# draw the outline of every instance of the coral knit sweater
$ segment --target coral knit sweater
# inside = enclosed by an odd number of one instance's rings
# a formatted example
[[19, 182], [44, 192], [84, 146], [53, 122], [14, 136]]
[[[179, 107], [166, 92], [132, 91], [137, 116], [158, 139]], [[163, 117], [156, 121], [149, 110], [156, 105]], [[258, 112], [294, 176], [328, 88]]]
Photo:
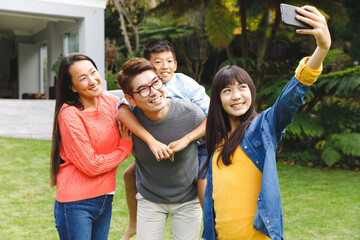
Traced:
[[81, 111], [75, 107], [64, 104], [62, 107], [58, 117], [61, 138], [60, 149], [60, 158], [66, 162], [61, 164], [57, 178], [57, 186], [56, 199], [60, 202], [69, 202], [92, 198], [113, 192], [115, 189], [117, 166], [130, 155], [132, 148], [132, 142], [121, 139], [115, 119], [116, 113], [116, 106], [119, 99], [115, 96], [102, 94], [98, 100], [98, 108], [94, 111]]

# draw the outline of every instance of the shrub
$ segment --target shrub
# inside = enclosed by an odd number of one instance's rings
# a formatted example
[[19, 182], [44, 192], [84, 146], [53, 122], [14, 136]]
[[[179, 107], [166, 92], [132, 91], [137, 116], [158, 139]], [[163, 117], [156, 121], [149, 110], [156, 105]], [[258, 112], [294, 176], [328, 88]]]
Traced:
[[116, 74], [111, 72], [112, 71], [106, 71], [105, 76], [105, 78], [107, 82], [107, 90], [111, 90], [120, 89], [120, 88], [117, 82]]

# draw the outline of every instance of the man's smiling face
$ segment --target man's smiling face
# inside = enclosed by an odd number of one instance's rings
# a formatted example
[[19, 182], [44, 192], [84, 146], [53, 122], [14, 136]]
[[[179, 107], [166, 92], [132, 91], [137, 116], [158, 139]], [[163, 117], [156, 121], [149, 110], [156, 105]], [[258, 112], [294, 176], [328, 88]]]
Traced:
[[131, 83], [132, 87], [132, 92], [134, 92], [132, 96], [128, 95], [125, 96], [131, 105], [136, 106], [143, 110], [143, 111], [148, 118], [152, 120], [158, 120], [153, 117], [157, 116], [156, 118], [163, 117], [166, 113], [168, 108], [167, 103], [165, 92], [165, 87], [163, 86], [157, 90], [153, 87], [150, 87], [150, 91], [149, 95], [145, 97], [141, 96], [138, 92], [142, 90], [143, 88], [147, 88], [151, 85], [156, 81], [162, 81], [158, 77], [155, 72], [151, 70], [147, 70], [133, 78]]

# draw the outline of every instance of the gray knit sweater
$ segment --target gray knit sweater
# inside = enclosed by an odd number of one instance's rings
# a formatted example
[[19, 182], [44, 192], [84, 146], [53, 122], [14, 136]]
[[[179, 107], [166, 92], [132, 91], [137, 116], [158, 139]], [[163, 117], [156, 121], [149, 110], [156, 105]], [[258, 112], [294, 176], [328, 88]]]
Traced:
[[[195, 142], [190, 143], [187, 148], [179, 152], [175, 153], [175, 159], [173, 163], [168, 159], [162, 160], [158, 162], [146, 143], [134, 135], [133, 139], [134, 141], [133, 151], [136, 159], [137, 168], [136, 169], [136, 185], [139, 192], [145, 199], [155, 202], [162, 203], [181, 203], [192, 200], [197, 196], [197, 186], [196, 186], [198, 170], [198, 160], [197, 147]], [[158, 121], [153, 121], [147, 118], [141, 109], [137, 107], [133, 111], [135, 115], [144, 128], [156, 139], [162, 143], [166, 144], [179, 139], [187, 134], [197, 127], [205, 118], [205, 114], [197, 105], [185, 100], [175, 98], [171, 98], [171, 103], [169, 109], [165, 117]]]

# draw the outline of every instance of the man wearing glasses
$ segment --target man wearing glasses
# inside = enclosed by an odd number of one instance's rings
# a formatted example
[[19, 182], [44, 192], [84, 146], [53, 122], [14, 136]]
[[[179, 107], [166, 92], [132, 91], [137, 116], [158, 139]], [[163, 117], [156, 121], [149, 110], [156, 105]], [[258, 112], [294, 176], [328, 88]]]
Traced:
[[[202, 212], [197, 195], [198, 156], [196, 143], [192, 142], [184, 149], [174, 154], [171, 159], [165, 159], [158, 162], [146, 143], [134, 135], [133, 139], [134, 143], [133, 151], [136, 161], [136, 185], [138, 192], [136, 196], [138, 201], [137, 226], [137, 239], [161, 239], [165, 228], [167, 216], [171, 213], [172, 221], [173, 239], [199, 239]], [[155, 67], [147, 60], [143, 58], [134, 58], [126, 62], [118, 74], [117, 79], [125, 95], [126, 100], [134, 107], [133, 113], [145, 129], [156, 139], [164, 144], [168, 144], [181, 138], [196, 128], [205, 118], [204, 112], [196, 105], [188, 101], [176, 98], [167, 98], [165, 94], [165, 88], [161, 79], [157, 76]]]

